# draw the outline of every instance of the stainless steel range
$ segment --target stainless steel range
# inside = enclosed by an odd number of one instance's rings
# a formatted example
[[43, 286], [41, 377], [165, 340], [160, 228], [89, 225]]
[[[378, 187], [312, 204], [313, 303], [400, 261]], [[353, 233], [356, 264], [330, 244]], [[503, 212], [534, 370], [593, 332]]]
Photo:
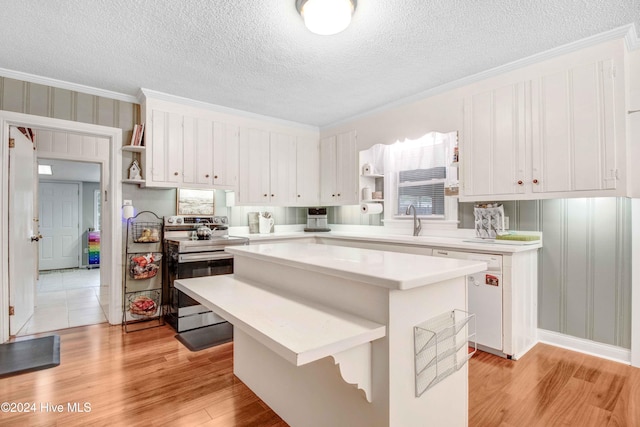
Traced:
[[220, 343], [232, 340], [232, 326], [202, 305], [173, 287], [175, 279], [182, 279], [233, 273], [233, 255], [224, 252], [224, 247], [232, 245], [248, 245], [248, 238], [228, 236], [228, 218], [223, 216], [170, 216], [164, 218], [165, 280], [164, 299], [167, 303], [166, 320], [178, 333], [211, 326], [212, 333]]

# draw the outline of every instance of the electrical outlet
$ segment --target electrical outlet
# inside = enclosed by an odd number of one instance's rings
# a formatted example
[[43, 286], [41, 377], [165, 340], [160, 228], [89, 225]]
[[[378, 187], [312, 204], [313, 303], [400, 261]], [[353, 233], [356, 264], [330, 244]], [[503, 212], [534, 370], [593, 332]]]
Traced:
[[508, 230], [510, 229], [509, 222], [509, 217], [505, 216], [504, 219], [505, 229]]

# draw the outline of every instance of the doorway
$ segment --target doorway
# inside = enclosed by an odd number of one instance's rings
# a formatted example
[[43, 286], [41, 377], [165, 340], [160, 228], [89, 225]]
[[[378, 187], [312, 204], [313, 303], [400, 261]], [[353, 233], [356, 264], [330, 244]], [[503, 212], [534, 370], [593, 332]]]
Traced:
[[[122, 266], [121, 255], [122, 236], [119, 219], [121, 215], [122, 191], [120, 179], [122, 163], [119, 152], [122, 145], [122, 133], [121, 129], [11, 112], [0, 111], [0, 134], [4, 142], [8, 141], [10, 126], [27, 127], [38, 131], [43, 136], [37, 143], [38, 155], [49, 159], [99, 163], [101, 174], [100, 194], [103, 195], [100, 215], [103, 237], [101, 241], [101, 254], [102, 268], [98, 269], [103, 290], [101, 299], [106, 309], [107, 318], [111, 324], [120, 324], [122, 315], [122, 292], [119, 279]], [[9, 286], [9, 260], [11, 256], [7, 237], [9, 233], [9, 222], [8, 218], [9, 198], [8, 176], [9, 168], [9, 144], [3, 143], [0, 149], [0, 174], [2, 181], [0, 188], [0, 203], [2, 213], [0, 227], [0, 342], [6, 342], [9, 338]]]
[[38, 165], [43, 171], [38, 180], [38, 215], [40, 228], [38, 279], [35, 290], [35, 305], [33, 315], [16, 335], [21, 336], [67, 328], [107, 322], [106, 314], [100, 300], [101, 293], [99, 248], [100, 234], [101, 185], [100, 164], [94, 163], [38, 158]]

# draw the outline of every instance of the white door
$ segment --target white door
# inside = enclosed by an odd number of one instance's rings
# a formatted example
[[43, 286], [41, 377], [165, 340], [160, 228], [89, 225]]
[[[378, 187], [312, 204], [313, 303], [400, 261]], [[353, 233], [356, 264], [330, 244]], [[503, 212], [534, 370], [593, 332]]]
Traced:
[[9, 316], [9, 323], [10, 335], [15, 335], [24, 325], [33, 314], [35, 303], [35, 289], [37, 277], [37, 240], [31, 240], [38, 235], [38, 221], [35, 215], [35, 194], [37, 194], [36, 155], [33, 143], [14, 127], [10, 127], [10, 136], [14, 141], [14, 148], [9, 149], [9, 301], [9, 305], [13, 307], [14, 314]]
[[40, 242], [39, 266], [40, 270], [75, 268], [79, 267], [79, 236], [79, 187], [78, 183], [42, 182], [39, 187], [40, 232], [43, 237]]

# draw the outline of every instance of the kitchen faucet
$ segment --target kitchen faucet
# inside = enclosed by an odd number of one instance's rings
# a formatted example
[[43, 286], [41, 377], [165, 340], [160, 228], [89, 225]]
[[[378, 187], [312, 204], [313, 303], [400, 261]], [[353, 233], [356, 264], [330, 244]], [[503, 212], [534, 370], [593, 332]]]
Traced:
[[410, 212], [413, 207], [413, 221], [414, 225], [413, 236], [418, 236], [421, 230], [421, 221], [416, 215], [416, 209], [414, 205], [410, 204], [407, 208], [405, 214], [406, 215], [410, 215]]

